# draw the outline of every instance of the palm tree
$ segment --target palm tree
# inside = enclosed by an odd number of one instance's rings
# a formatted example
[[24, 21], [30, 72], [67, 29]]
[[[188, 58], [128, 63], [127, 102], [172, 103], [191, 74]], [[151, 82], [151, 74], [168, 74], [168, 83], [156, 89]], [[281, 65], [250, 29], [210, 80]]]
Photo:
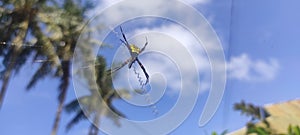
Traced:
[[[49, 63], [42, 64], [33, 77], [29, 83], [27, 87], [28, 89], [35, 85], [37, 81], [41, 79], [47, 75], [52, 75], [54, 70], [54, 76], [60, 78], [59, 93], [58, 100], [59, 102], [53, 127], [51, 135], [56, 135], [59, 125], [64, 104], [66, 98], [66, 94], [69, 86], [71, 65], [71, 60], [75, 47], [78, 38], [83, 28], [85, 22], [84, 17], [86, 10], [90, 5], [81, 6], [71, 0], [65, 0], [61, 8], [59, 9], [55, 9], [57, 13], [58, 18], [49, 18], [47, 14], [41, 15], [42, 20], [48, 24], [49, 29], [52, 29], [55, 33], [52, 38], [46, 38], [42, 36], [38, 39], [46, 39], [41, 43], [48, 46], [36, 53], [36, 57], [42, 56], [46, 56]], [[34, 35], [38, 37], [43, 30], [38, 30], [40, 31], [35, 31]], [[43, 72], [48, 71], [50, 72]]]
[[[120, 116], [124, 117], [124, 115], [113, 106], [112, 101], [116, 99], [121, 98], [120, 97], [113, 88], [112, 85], [112, 79], [110, 75], [108, 73], [106, 69], [105, 59], [103, 57], [99, 56], [98, 55], [96, 62], [95, 71], [95, 75], [97, 86], [97, 91], [91, 90], [94, 89], [91, 84], [87, 86], [90, 90], [90, 95], [81, 97], [78, 100], [76, 99], [67, 104], [65, 108], [68, 113], [76, 113], [75, 117], [69, 122], [67, 126], [67, 130], [71, 129], [71, 128], [81, 120], [87, 120], [85, 119], [90, 118], [92, 119], [92, 123], [89, 130], [89, 135], [97, 135], [99, 131], [98, 129], [100, 121], [100, 118], [104, 116], [110, 118], [114, 121], [116, 125], [120, 126], [119, 119]], [[129, 96], [128, 92], [126, 90], [122, 90], [120, 94], [123, 94]], [[100, 100], [99, 96], [97, 95], [101, 95], [103, 100]], [[110, 114], [110, 110], [113, 111], [115, 114], [111, 113]], [[108, 106], [109, 110], [107, 109], [106, 105]], [[85, 113], [82, 109], [86, 110]]]
[[[248, 122], [246, 128], [247, 126], [247, 134], [255, 133], [259, 134], [268, 135], [266, 134], [271, 134], [270, 123], [265, 119], [271, 115], [262, 107], [258, 106], [256, 106], [250, 103], [246, 103], [243, 101], [240, 102], [242, 103], [235, 103], [234, 106], [234, 110], [240, 111], [243, 114], [251, 117], [251, 121]], [[265, 126], [266, 127], [262, 127], [255, 125], [255, 121], [262, 121], [262, 122]]]
[[[32, 58], [34, 60], [44, 58], [39, 68], [35, 73], [28, 84], [27, 88], [28, 90], [34, 86], [38, 81], [48, 76], [53, 76], [59, 78], [61, 81], [59, 87], [59, 97], [58, 95], [59, 104], [56, 112], [56, 116], [51, 134], [56, 135], [59, 125], [61, 114], [66, 96], [67, 90], [69, 85], [71, 58], [73, 54], [76, 42], [84, 25], [85, 21], [84, 13], [91, 7], [91, 4], [78, 0], [65, 0], [62, 2], [58, 2], [54, 0], [4, 0], [0, 8], [1, 12], [1, 18], [0, 32], [5, 34], [1, 34], [0, 39], [1, 43], [10, 43], [14, 46], [5, 46], [1, 45], [0, 56], [4, 56], [3, 64], [5, 68], [1, 73], [1, 77], [2, 85], [0, 93], [0, 107], [3, 102], [9, 81], [13, 73], [17, 73], [28, 58]], [[25, 43], [29, 42], [29, 40], [35, 40], [34, 44], [35, 48], [25, 49], [21, 47]], [[32, 53], [34, 56], [30, 57]]]
[[28, 43], [30, 41], [27, 39], [30, 31], [34, 31], [34, 24], [39, 22], [38, 15], [43, 11], [43, 7], [47, 6], [45, 0], [21, 0], [17, 1], [13, 0], [6, 0], [1, 3], [2, 4], [0, 8], [1, 12], [1, 16], [0, 18], [1, 24], [0, 30], [1, 34], [0, 39], [1, 43], [11, 43], [10, 45], [6, 44], [1, 44], [0, 56], [3, 56], [3, 64], [5, 68], [1, 73], [1, 78], [2, 84], [0, 94], [0, 108], [4, 100], [4, 97], [8, 87], [10, 78], [13, 73], [17, 73], [24, 64], [27, 59], [30, 55], [35, 49], [22, 48], [23, 45]]

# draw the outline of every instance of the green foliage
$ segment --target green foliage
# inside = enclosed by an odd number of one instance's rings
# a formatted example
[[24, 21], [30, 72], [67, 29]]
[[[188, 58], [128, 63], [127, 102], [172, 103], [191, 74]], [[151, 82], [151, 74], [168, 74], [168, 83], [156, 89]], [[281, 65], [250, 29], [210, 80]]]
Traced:
[[[241, 111], [241, 113], [252, 118], [253, 119], [249, 122], [248, 122], [246, 126], [247, 128], [246, 134], [265, 135], [300, 135], [300, 129], [298, 125], [296, 126], [291, 126], [290, 124], [287, 130], [287, 133], [280, 134], [275, 132], [270, 126], [269, 122], [265, 119], [266, 117], [261, 116], [262, 112], [264, 112], [262, 113], [267, 115], [265, 116], [270, 116], [265, 109], [261, 110], [258, 109], [263, 107], [259, 107], [252, 104], [246, 104], [243, 100], [241, 103], [237, 103], [234, 105], [234, 109], [240, 111]], [[255, 120], [258, 120], [262, 122], [262, 124], [263, 125], [259, 126], [252, 122]]]
[[37, 84], [37, 82], [47, 77], [55, 77], [61, 80], [58, 88], [59, 92], [58, 99], [59, 103], [53, 128], [52, 135], [55, 135], [57, 130], [63, 105], [66, 98], [66, 93], [70, 83], [71, 58], [72, 58], [77, 40], [82, 31], [83, 27], [87, 21], [85, 15], [89, 9], [93, 7], [91, 3], [84, 0], [64, 0], [60, 1], [56, 0], [5, 0], [0, 3], [0, 34], [0, 43], [0, 55], [4, 68], [0, 73], [2, 84], [0, 94], [0, 108], [3, 101], [9, 82], [11, 76], [19, 72], [21, 68], [28, 60], [32, 59], [32, 61], [41, 60], [42, 62], [30, 80], [27, 86], [28, 90]]
[[264, 119], [269, 116], [270, 116], [268, 112], [264, 109], [262, 107], [256, 106], [252, 104], [248, 103], [248, 104], [243, 101], [242, 101], [239, 103], [234, 104], [234, 110], [240, 111], [243, 114], [241, 115], [245, 115], [248, 116], [252, 118], [252, 120], [259, 120]]
[[[219, 135], [225, 135], [229, 132], [226, 130], [224, 131]], [[218, 135], [217, 132], [213, 132], [212, 135]]]
[[247, 130], [246, 134], [250, 134], [255, 133], [258, 135], [270, 135], [271, 134], [271, 130], [272, 129], [259, 126], [254, 125], [256, 124], [248, 123], [247, 126]]
[[[119, 116], [126, 117], [122, 113], [113, 106], [112, 101], [116, 99], [120, 98], [116, 92], [113, 88], [112, 80], [106, 69], [106, 65], [104, 57], [98, 56], [95, 63], [95, 76], [97, 85], [97, 89], [96, 93], [92, 90], [93, 88], [91, 84], [87, 86], [91, 94], [83, 97], [80, 97], [78, 100], [76, 99], [72, 101], [65, 106], [65, 110], [69, 113], [74, 113], [76, 114], [68, 124], [66, 129], [69, 130], [75, 125], [82, 120], [86, 120], [88, 117], [93, 119], [93, 123], [98, 126], [99, 120], [100, 118], [104, 116], [110, 118], [114, 121], [116, 125], [120, 126], [119, 120]], [[90, 133], [94, 134], [98, 134], [97, 133], [98, 128], [94, 126], [91, 126], [90, 129]], [[124, 91], [118, 91], [122, 94], [128, 94], [128, 92]], [[83, 112], [81, 108], [80, 109], [80, 104], [85, 110], [85, 115]], [[102, 97], [102, 101], [98, 96], [98, 92]], [[113, 111], [115, 114], [111, 114], [110, 110]], [[107, 104], [108, 108], [106, 107]]]
[[286, 135], [300, 135], [300, 130], [299, 125], [295, 126], [289, 125], [288, 130], [288, 134]]

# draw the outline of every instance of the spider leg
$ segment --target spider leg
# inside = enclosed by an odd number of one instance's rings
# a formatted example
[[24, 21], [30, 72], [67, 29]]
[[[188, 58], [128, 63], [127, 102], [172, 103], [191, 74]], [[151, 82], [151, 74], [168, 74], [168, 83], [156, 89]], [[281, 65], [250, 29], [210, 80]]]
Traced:
[[125, 35], [121, 26], [120, 25], [120, 29], [123, 37], [126, 42], [127, 45], [129, 45], [129, 44]]
[[[132, 51], [131, 49], [130, 46], [124, 33], [122, 27], [120, 26], [120, 28], [122, 35], [123, 36], [124, 40], [120, 39], [121, 42], [127, 47], [128, 50], [131, 52]], [[124, 41], [125, 40], [125, 41]]]
[[144, 46], [141, 50], [140, 53], [143, 52], [148, 44], [147, 36], [146, 38], [145, 36], [146, 42]]
[[119, 66], [113, 69], [110, 69], [106, 72], [108, 72], [108, 76], [109, 75], [119, 70], [126, 65], [131, 61], [132, 61], [132, 58], [131, 58], [127, 60]]
[[135, 58], [134, 60], [130, 62], [128, 66], [129, 68], [130, 69], [135, 61], [137, 60]]
[[121, 39], [120, 40], [123, 44], [127, 46], [126, 42]]
[[139, 65], [142, 69], [146, 77], [146, 83], [144, 84], [147, 84], [149, 80], [149, 76], [145, 68], [139, 60], [137, 57], [136, 60], [137, 61]]

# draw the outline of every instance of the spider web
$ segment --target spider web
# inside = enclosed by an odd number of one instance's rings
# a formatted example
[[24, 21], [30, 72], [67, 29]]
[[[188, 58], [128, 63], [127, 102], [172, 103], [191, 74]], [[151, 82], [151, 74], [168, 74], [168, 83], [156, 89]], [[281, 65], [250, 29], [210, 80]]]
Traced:
[[[140, 86], [140, 91], [136, 90], [135, 91], [140, 94], [143, 94], [145, 97], [146, 102], [150, 105], [150, 107], [152, 110], [152, 112], [155, 116], [159, 114], [159, 110], [158, 110], [156, 105], [154, 104], [150, 94], [147, 91], [146, 93], [146, 88], [144, 87], [148, 84], [144, 82], [140, 74], [137, 70], [137, 68], [134, 63], [133, 68], [134, 74], [135, 74]], [[120, 39], [122, 39], [122, 38], [121, 34], [114, 29], [115, 28], [110, 27], [111, 32], [117, 37]], [[129, 61], [125, 61], [127, 62], [123, 62], [128, 64]], [[123, 67], [122, 64], [121, 67]]]

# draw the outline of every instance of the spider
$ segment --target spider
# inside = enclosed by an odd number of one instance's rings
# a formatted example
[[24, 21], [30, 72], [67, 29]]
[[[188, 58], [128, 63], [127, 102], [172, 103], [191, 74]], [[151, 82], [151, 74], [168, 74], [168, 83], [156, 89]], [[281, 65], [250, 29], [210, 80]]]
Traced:
[[130, 69], [132, 67], [133, 63], [137, 62], [142, 70], [143, 70], [144, 73], [146, 78], [146, 83], [144, 84], [147, 84], [149, 80], [149, 76], [145, 68], [138, 58], [138, 55], [143, 52], [148, 44], [147, 37], [146, 38], [146, 43], [145, 43], [143, 48], [141, 49], [137, 47], [137, 46], [133, 44], [129, 44], [125, 35], [121, 26], [120, 25], [120, 30], [122, 34], [124, 40], [120, 39], [120, 40], [127, 48], [131, 56], [131, 58], [130, 58], [118, 67], [114, 68], [111, 72], [112, 73], [120, 69], [126, 65], [128, 64], [128, 68]]

